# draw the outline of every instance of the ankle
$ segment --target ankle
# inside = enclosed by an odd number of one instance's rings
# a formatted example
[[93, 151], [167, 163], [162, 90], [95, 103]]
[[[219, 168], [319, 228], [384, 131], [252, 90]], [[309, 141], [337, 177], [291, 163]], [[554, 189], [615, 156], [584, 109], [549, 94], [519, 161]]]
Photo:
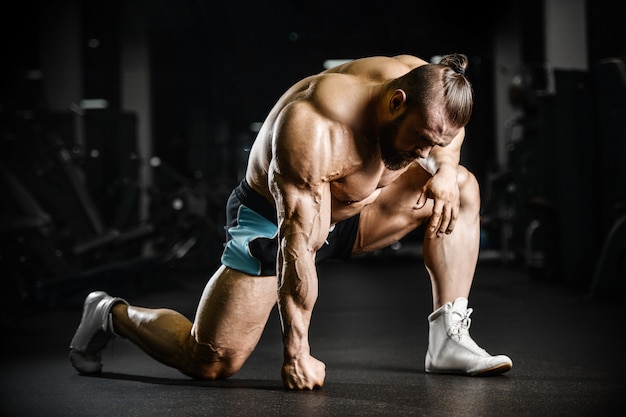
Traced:
[[107, 319], [107, 330], [117, 337], [126, 338], [120, 331], [120, 326], [116, 325], [119, 323], [119, 317], [128, 317], [128, 304], [124, 300], [120, 299], [114, 303], [109, 312]]

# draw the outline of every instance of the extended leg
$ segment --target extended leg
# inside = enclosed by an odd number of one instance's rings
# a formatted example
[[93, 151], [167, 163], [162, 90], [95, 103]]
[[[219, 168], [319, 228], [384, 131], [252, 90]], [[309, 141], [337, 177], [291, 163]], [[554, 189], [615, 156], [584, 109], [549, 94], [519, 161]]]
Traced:
[[[114, 333], [129, 339], [153, 358], [192, 377], [213, 379], [226, 378], [238, 371], [256, 345], [262, 333], [270, 313], [277, 300], [277, 285], [275, 277], [252, 277], [221, 266], [207, 284], [199, 304], [194, 324], [181, 314], [169, 309], [151, 309], [127, 305], [123, 300], [107, 296], [91, 306], [86, 305], [83, 318], [71, 345], [70, 357], [96, 357], [99, 365], [99, 352]], [[73, 364], [82, 372], [98, 372], [101, 367], [95, 366], [80, 369], [72, 359]], [[74, 340], [88, 340], [87, 343], [77, 344]]]

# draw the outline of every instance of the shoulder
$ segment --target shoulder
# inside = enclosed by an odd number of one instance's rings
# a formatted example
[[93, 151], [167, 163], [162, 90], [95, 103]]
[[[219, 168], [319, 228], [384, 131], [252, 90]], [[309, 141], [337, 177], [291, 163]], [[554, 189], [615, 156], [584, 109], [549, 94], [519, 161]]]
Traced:
[[[320, 111], [319, 107], [310, 101], [301, 99], [290, 103], [282, 109], [276, 121], [274, 133], [272, 137], [272, 152], [273, 162], [270, 168], [276, 172], [280, 172], [284, 178], [288, 178], [296, 183], [309, 184], [324, 182], [332, 170], [334, 151], [337, 138], [343, 136], [340, 132], [344, 131], [345, 127], [332, 118]], [[345, 137], [339, 140], [343, 141]]]
[[[357, 108], [362, 107], [358, 104], [363, 100], [364, 85], [370, 84], [362, 79], [351, 74], [330, 72], [325, 72], [307, 78], [298, 84], [283, 96], [275, 108], [273, 125], [285, 132], [285, 128], [295, 128], [309, 132], [308, 137], [311, 133], [318, 132], [322, 128], [328, 128], [344, 124], [349, 124], [355, 117]], [[312, 123], [318, 129], [311, 129]]]
[[314, 97], [320, 95], [316, 93], [309, 97], [292, 101], [281, 110], [275, 125], [275, 142], [290, 143], [289, 148], [297, 148], [302, 151], [308, 150], [313, 153], [326, 152], [323, 148], [327, 141], [338, 131], [346, 131], [347, 127], [333, 109], [324, 98]]
[[[321, 91], [315, 91], [308, 97], [302, 97], [291, 102], [282, 108], [274, 125], [275, 127], [271, 140], [272, 145], [273, 167], [291, 179], [310, 184], [318, 182], [326, 182], [344, 175], [359, 159], [355, 152], [357, 146], [356, 139], [350, 116], [354, 111], [349, 111], [344, 107], [354, 107], [346, 103], [352, 100], [350, 92], [344, 89], [330, 97]], [[319, 90], [330, 91], [329, 86], [320, 86]]]

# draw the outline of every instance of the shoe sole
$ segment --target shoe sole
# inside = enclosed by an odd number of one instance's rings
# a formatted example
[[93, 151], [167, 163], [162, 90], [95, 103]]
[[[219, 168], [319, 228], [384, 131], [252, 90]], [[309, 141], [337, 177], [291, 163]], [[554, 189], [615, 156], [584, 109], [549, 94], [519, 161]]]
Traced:
[[73, 367], [81, 374], [86, 375], [91, 375], [100, 373], [102, 369], [102, 365], [101, 361], [99, 357], [95, 357], [91, 355], [71, 349], [69, 354], [69, 358]]
[[490, 368], [470, 373], [471, 372], [466, 372], [451, 370], [431, 370], [425, 369], [426, 373], [437, 374], [461, 375], [470, 376], [481, 377], [494, 376], [502, 374], [512, 369], [512, 364], [503, 363]]
[[512, 366], [512, 365], [505, 363], [506, 364], [501, 364], [485, 370], [483, 370], [469, 374], [472, 376], [493, 376], [502, 374], [511, 370]]

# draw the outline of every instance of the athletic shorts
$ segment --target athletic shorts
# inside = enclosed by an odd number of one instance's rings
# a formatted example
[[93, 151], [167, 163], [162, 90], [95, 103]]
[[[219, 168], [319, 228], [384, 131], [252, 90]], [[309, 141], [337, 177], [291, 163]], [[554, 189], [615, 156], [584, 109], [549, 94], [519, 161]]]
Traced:
[[[278, 246], [277, 237], [278, 230], [276, 210], [267, 200], [255, 191], [243, 180], [232, 192], [227, 202], [226, 211], [226, 243], [221, 259], [222, 264], [228, 267], [253, 276], [271, 276], [276, 275], [276, 263]], [[359, 216], [357, 215], [334, 225], [331, 230], [325, 243], [316, 255], [316, 263], [329, 259], [346, 259], [350, 257], [358, 228]]]

